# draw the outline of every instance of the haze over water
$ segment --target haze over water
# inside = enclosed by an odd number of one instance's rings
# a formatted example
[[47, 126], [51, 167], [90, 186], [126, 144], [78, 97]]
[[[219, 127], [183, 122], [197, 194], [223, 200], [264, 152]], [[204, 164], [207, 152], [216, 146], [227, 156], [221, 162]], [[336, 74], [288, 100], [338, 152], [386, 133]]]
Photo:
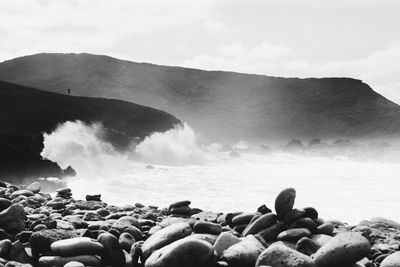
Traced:
[[218, 144], [204, 147], [196, 143], [196, 136], [192, 129], [187, 125], [162, 133], [157, 133], [147, 138], [143, 142], [123, 153], [114, 150], [111, 145], [98, 138], [101, 127], [97, 125], [88, 126], [78, 122], [67, 122], [52, 133], [45, 136], [43, 156], [57, 162], [63, 167], [70, 165], [77, 171], [77, 176], [68, 179], [68, 186], [72, 189], [74, 197], [82, 199], [88, 194], [102, 194], [102, 199], [109, 204], [118, 205], [140, 203], [165, 207], [175, 201], [188, 199], [192, 201], [192, 207], [219, 212], [242, 211], [255, 211], [260, 205], [265, 204], [273, 210], [275, 196], [284, 188], [293, 187], [298, 191], [295, 206], [299, 208], [313, 205], [319, 212], [321, 217], [327, 219], [337, 219], [350, 223], [357, 223], [361, 220], [379, 216], [400, 221], [400, 194], [399, 163], [355, 162], [343, 157], [328, 158], [318, 157], [310, 157], [285, 153], [273, 153], [241, 152], [239, 157], [233, 157]]

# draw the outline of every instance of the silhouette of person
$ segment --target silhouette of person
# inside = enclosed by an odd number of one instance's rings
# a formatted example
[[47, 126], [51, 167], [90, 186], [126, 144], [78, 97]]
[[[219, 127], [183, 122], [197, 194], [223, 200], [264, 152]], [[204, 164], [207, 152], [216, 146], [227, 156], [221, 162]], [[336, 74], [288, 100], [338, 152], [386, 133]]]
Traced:
[[67, 90], [69, 96], [71, 94], [71, 90], [69, 88]]

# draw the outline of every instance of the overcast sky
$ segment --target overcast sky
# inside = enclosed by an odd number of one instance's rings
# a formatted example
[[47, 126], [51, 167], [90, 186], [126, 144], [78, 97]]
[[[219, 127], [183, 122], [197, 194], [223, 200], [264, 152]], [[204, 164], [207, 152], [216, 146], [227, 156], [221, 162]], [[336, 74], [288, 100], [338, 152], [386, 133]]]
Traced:
[[20, 56], [42, 52], [85, 52], [108, 55], [139, 62], [184, 66], [212, 70], [226, 70], [286, 77], [311, 77], [344, 76], [362, 79], [380, 93], [391, 100], [400, 103], [400, 0], [390, 0], [219, 0], [107, 0], [0, 0], [0, 61]]

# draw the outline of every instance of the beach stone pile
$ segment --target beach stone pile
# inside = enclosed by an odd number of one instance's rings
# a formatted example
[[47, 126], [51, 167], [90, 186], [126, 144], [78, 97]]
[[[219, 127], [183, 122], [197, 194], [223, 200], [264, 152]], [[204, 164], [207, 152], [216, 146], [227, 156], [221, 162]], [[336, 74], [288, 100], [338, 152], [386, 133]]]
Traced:
[[35, 182], [27, 186], [17, 186], [0, 181], [0, 266], [42, 267], [53, 266], [79, 267], [85, 266], [178, 267], [264, 267], [268, 266], [273, 267], [400, 267], [400, 224], [383, 218], [374, 218], [369, 221], [363, 221], [356, 225], [348, 225], [339, 221], [323, 221], [314, 207], [295, 208], [296, 191], [292, 187], [281, 191], [276, 198], [273, 211], [264, 204], [252, 212], [219, 213], [190, 207], [191, 203], [187, 200], [173, 203], [167, 208], [150, 207], [139, 203], [119, 207], [102, 202], [101, 195], [88, 195], [85, 200], [74, 200], [71, 189], [65, 188], [57, 190], [54, 197], [46, 193], [42, 193], [40, 183]]

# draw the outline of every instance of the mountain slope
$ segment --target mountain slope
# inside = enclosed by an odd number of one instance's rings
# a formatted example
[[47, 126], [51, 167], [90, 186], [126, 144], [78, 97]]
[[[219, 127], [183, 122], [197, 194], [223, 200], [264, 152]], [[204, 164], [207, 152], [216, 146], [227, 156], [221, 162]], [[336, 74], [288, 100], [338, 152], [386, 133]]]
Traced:
[[63, 174], [57, 165], [48, 161], [41, 161], [40, 153], [43, 147], [42, 133], [53, 131], [60, 122], [80, 120], [87, 123], [98, 122], [103, 124], [105, 128], [103, 138], [110, 142], [116, 147], [124, 148], [134, 138], [141, 139], [155, 131], [165, 131], [180, 123], [175, 117], [164, 112], [151, 108], [118, 100], [69, 96], [38, 90], [0, 81], [0, 177], [11, 177], [40, 176], [44, 175], [59, 176]]
[[400, 107], [375, 92], [366, 84], [359, 80], [344, 78], [303, 79], [291, 78], [283, 78], [216, 71], [208, 71], [130, 62], [109, 57], [86, 54], [39, 54], [6, 61], [0, 64], [0, 79], [24, 85], [28, 85], [54, 92], [65, 93], [69, 87], [74, 95], [120, 99], [152, 107], [166, 111], [189, 123], [202, 136], [214, 141], [236, 142], [240, 140], [259, 141], [279, 140], [284, 141], [293, 138], [308, 138], [317, 137], [330, 139], [343, 137], [362, 138], [384, 136], [398, 136], [400, 131]]

